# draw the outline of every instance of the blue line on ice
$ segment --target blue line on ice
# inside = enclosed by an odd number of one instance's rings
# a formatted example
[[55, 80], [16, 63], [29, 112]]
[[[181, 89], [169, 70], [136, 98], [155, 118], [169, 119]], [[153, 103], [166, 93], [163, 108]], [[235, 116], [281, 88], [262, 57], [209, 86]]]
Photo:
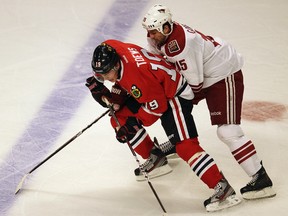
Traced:
[[49, 151], [61, 133], [65, 128], [73, 116], [77, 111], [85, 97], [89, 94], [84, 84], [87, 76], [91, 72], [90, 63], [93, 50], [99, 43], [106, 39], [113, 38], [123, 41], [146, 5], [150, 1], [146, 0], [142, 1], [134, 0], [119, 0], [114, 2], [107, 12], [107, 16], [104, 17], [81, 50], [77, 55], [67, 70], [51, 92], [47, 99], [40, 108], [38, 112], [29, 124], [4, 160], [0, 167], [0, 215], [4, 216], [13, 205], [17, 197], [14, 194], [16, 187], [23, 176], [46, 157]]

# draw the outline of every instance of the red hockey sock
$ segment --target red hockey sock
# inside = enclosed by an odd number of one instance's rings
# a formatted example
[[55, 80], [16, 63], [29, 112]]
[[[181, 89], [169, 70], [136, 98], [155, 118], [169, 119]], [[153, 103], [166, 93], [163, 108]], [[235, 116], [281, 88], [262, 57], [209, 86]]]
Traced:
[[177, 142], [176, 149], [177, 153], [183, 160], [187, 162], [195, 174], [210, 188], [214, 188], [216, 185], [223, 177], [218, 168], [213, 158], [203, 150], [201, 146], [200, 146], [197, 138], [192, 138], [194, 139], [190, 139], [182, 141], [178, 143]]
[[154, 145], [154, 144], [150, 137], [147, 133], [145, 129], [143, 128], [137, 132], [135, 136], [130, 142], [131, 145], [137, 154], [142, 155], [140, 156], [144, 159], [146, 159], [150, 156], [150, 152]]

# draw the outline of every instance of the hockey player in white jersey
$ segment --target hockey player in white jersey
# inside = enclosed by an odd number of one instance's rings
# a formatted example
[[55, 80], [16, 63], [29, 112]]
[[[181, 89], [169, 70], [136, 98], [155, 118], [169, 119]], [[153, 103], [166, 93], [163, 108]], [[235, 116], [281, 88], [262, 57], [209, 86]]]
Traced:
[[[241, 112], [244, 88], [242, 71], [243, 63], [243, 58], [230, 44], [219, 38], [208, 36], [186, 25], [180, 24], [172, 20], [172, 15], [169, 9], [165, 5], [155, 4], [144, 17], [142, 23], [143, 27], [147, 30], [148, 50], [152, 52], [166, 57], [168, 61], [175, 63], [191, 87], [195, 95], [193, 102], [196, 105], [200, 100], [205, 99], [209, 110], [212, 125], [217, 125], [217, 134], [220, 140], [228, 146], [234, 158], [252, 180], [245, 186], [240, 191], [244, 199], [255, 199], [268, 197], [272, 197], [276, 195], [272, 187], [272, 182], [256, 152], [254, 144], [244, 133], [240, 126], [241, 122]], [[164, 151], [173, 152], [173, 148], [166, 143]], [[216, 191], [215, 196], [211, 197], [211, 202], [217, 201], [217, 190], [222, 191], [215, 188]]]

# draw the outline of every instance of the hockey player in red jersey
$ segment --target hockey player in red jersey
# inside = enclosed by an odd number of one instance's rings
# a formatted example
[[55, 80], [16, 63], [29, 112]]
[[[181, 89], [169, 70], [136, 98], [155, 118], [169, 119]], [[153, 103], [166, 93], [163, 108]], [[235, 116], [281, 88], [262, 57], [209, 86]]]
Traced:
[[[240, 190], [245, 199], [255, 199], [275, 196], [276, 194], [272, 188], [272, 182], [265, 170], [262, 163], [257, 154], [253, 142], [245, 135], [240, 126], [242, 102], [244, 89], [243, 80], [243, 75], [241, 69], [243, 66], [243, 58], [231, 45], [222, 39], [204, 35], [204, 34], [186, 25], [180, 24], [172, 20], [172, 15], [169, 9], [165, 5], [155, 4], [144, 17], [142, 23], [143, 27], [147, 30], [148, 50], [152, 52], [166, 57], [168, 61], [176, 64], [181, 73], [186, 79], [195, 94], [193, 101], [194, 104], [205, 98], [209, 110], [212, 125], [217, 125], [217, 134], [220, 140], [228, 146], [235, 159], [252, 180]], [[167, 142], [165, 147], [173, 150], [173, 145], [167, 146]]]
[[[107, 80], [115, 84], [120, 91], [125, 91], [131, 96], [126, 100], [124, 105], [120, 103], [121, 108], [115, 113], [121, 126], [120, 128], [113, 117], [111, 123], [116, 132], [116, 138], [121, 142], [128, 140], [135, 152], [147, 160], [143, 166], [149, 176], [152, 169], [159, 168], [163, 165], [167, 164], [167, 160], [164, 154], [156, 147], [143, 126], [150, 126], [160, 119], [163, 128], [170, 142], [176, 146], [176, 150], [179, 156], [190, 166], [192, 171], [210, 188], [215, 190], [214, 194], [203, 203], [207, 211], [213, 211], [229, 207], [237, 204], [241, 201], [236, 195], [234, 190], [219, 170], [214, 160], [199, 144], [197, 131], [192, 114], [191, 114], [193, 106], [192, 101], [194, 94], [181, 74], [177, 72], [175, 66], [169, 63], [162, 57], [151, 54], [146, 50], [136, 45], [122, 42], [115, 40], [108, 40], [97, 46], [93, 54], [92, 67], [96, 76], [88, 78], [87, 85], [92, 93], [93, 97], [101, 104], [105, 106], [103, 103], [103, 96], [113, 104], [120, 102], [114, 102], [108, 90], [101, 81]], [[114, 92], [120, 92], [117, 90], [111, 90]]]

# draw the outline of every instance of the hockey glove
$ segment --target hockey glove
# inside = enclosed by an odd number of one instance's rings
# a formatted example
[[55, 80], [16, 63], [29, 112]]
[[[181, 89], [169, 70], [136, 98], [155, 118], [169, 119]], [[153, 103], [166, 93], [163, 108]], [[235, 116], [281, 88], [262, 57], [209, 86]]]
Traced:
[[98, 103], [104, 107], [107, 107], [107, 105], [102, 99], [103, 96], [109, 98], [111, 98], [111, 94], [109, 90], [104, 84], [97, 80], [96, 79], [94, 76], [90, 76], [92, 77], [87, 78], [85, 86], [86, 85], [89, 89], [93, 97]]
[[125, 105], [126, 105], [129, 110], [134, 114], [138, 113], [139, 108], [140, 110], [141, 105], [134, 97], [130, 96], [126, 101]]
[[135, 117], [128, 117], [127, 121], [126, 121], [125, 125], [121, 126], [117, 132], [116, 130], [116, 137], [119, 142], [124, 143], [133, 139], [136, 134], [142, 127], [138, 121]]
[[112, 86], [111, 91], [111, 98], [107, 98], [110, 103], [113, 104], [113, 109], [116, 111], [118, 111], [125, 103], [129, 97], [129, 95], [126, 90], [122, 88], [119, 84], [116, 83]]

